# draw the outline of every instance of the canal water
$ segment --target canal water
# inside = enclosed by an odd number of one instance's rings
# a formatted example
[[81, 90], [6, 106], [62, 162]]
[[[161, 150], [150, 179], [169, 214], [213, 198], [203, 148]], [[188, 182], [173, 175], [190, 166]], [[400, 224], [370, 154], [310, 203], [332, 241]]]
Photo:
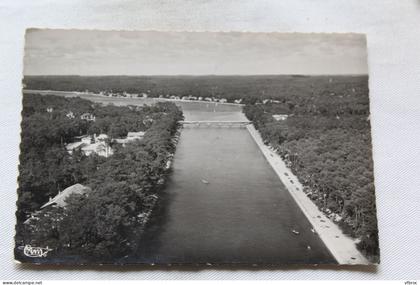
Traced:
[[[133, 260], [137, 262], [164, 264], [169, 263], [295, 263], [337, 263], [318, 236], [311, 231], [311, 225], [263, 156], [247, 129], [233, 128], [193, 128], [182, 130], [175, 156], [172, 171], [159, 204], [142, 238], [140, 248]], [[211, 114], [206, 114], [205, 119], [211, 118]], [[235, 119], [244, 114], [235, 114]], [[189, 113], [186, 120], [191, 118]], [[300, 233], [295, 235], [294, 230]]]

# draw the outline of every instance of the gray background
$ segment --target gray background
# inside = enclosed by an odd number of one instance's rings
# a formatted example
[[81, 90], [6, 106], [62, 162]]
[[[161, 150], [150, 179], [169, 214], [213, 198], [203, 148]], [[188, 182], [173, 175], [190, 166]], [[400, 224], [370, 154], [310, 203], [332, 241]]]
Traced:
[[[1, 256], [0, 279], [109, 279], [178, 278], [293, 279], [397, 279], [420, 279], [420, 174], [420, 0], [372, 0], [368, 1], [334, 0], [232, 1], [228, 0], [218, 1], [191, 0], [177, 1], [101, 1], [89, 0], [67, 1], [32, 0], [24, 1], [2, 0], [0, 4], [0, 108], [0, 169], [1, 195], [0, 200], [1, 222], [0, 252]], [[357, 267], [344, 267], [338, 270], [330, 267], [292, 267], [248, 269], [244, 268], [171, 269], [130, 267], [76, 268], [51, 267], [42, 270], [31, 267], [24, 267], [14, 264], [12, 256], [17, 176], [20, 113], [21, 107], [20, 81], [22, 77], [22, 64], [24, 32], [29, 27], [69, 28], [92, 29], [230, 31], [299, 32], [354, 32], [367, 34], [369, 63], [373, 148], [382, 264], [377, 267], [363, 270]]]

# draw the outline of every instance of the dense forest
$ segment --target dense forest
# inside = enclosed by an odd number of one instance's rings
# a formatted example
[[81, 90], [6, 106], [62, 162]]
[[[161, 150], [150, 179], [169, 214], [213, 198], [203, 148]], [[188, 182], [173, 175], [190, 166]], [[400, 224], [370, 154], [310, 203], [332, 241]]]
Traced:
[[[357, 247], [373, 260], [377, 261], [379, 254], [372, 158], [371, 144], [368, 89], [367, 77], [359, 77], [358, 80], [343, 81], [338, 84], [334, 82], [319, 82], [316, 89], [308, 88], [301, 94], [296, 94], [285, 92], [277, 96], [278, 103], [254, 104], [245, 106], [244, 111], [246, 115], [260, 132], [265, 142], [277, 150], [280, 155], [284, 158], [302, 183], [308, 196], [327, 214], [338, 222], [346, 232], [360, 239]], [[276, 120], [273, 115], [288, 115], [287, 120]]]
[[187, 96], [225, 98], [229, 103], [237, 99], [243, 99], [243, 103], [253, 103], [267, 99], [275, 99], [286, 94], [291, 97], [299, 96], [309, 97], [322, 92], [329, 93], [344, 89], [350, 86], [357, 92], [361, 92], [364, 86], [359, 84], [367, 77], [363, 76], [319, 76], [285, 75], [227, 76], [218, 76], [211, 76], [25, 76], [24, 80], [25, 88], [36, 90], [82, 91], [88, 91], [96, 93], [103, 92], [117, 93], [121, 95], [125, 92], [133, 94], [139, 94], [144, 93], [151, 97], [157, 97], [162, 96], [167, 97], [171, 95], [180, 96]]
[[[178, 121], [182, 119], [182, 112], [173, 103], [158, 103], [152, 106], [134, 107], [135, 106], [119, 107], [110, 105], [104, 106], [78, 98], [65, 98], [49, 95], [28, 94], [23, 96], [21, 156], [20, 155], [16, 243], [17, 247], [27, 244], [56, 249], [48, 256], [73, 255], [104, 259], [121, 256], [137, 246], [135, 237], [142, 230], [153, 205], [158, 196], [159, 186], [164, 178], [167, 163], [172, 156], [175, 149]], [[87, 156], [80, 151], [75, 151], [71, 156], [65, 149], [66, 144], [73, 141], [76, 136], [93, 133], [107, 133], [110, 140], [124, 136], [131, 131], [146, 131], [142, 140], [129, 143], [125, 147], [114, 145], [114, 154], [107, 158], [94, 154]], [[88, 195], [71, 194], [68, 198], [66, 207], [49, 207], [39, 211], [40, 207], [62, 190], [77, 183], [87, 186], [90, 190]], [[80, 116], [84, 113], [90, 113], [96, 117], [95, 121], [82, 120]], [[37, 217], [24, 224], [35, 212]], [[74, 113], [72, 117], [67, 116], [70, 112]]]

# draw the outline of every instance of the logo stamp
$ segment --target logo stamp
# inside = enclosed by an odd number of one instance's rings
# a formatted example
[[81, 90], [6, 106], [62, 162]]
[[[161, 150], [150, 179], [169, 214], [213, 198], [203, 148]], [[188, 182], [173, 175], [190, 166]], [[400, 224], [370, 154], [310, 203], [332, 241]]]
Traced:
[[29, 257], [46, 257], [48, 253], [49, 252], [53, 250], [54, 249], [51, 249], [47, 246], [46, 248], [38, 247], [33, 247], [30, 245], [25, 245], [24, 249], [23, 250], [24, 255], [25, 255]]

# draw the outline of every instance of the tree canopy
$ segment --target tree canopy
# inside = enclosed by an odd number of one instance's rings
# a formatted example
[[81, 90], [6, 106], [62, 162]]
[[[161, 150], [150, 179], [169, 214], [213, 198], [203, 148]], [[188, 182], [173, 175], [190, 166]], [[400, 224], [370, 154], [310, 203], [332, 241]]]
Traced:
[[[158, 190], [158, 181], [165, 177], [167, 161], [171, 158], [175, 149], [174, 137], [179, 127], [178, 121], [182, 119], [182, 112], [173, 103], [158, 103], [154, 106], [132, 107], [101, 106], [78, 98], [66, 98], [50, 95], [46, 96], [26, 94], [23, 101], [22, 138], [21, 148], [17, 219], [18, 218], [16, 242], [17, 246], [27, 244], [55, 249], [51, 256], [63, 253], [82, 256], [88, 258], [104, 260], [108, 258], [122, 256], [137, 246], [138, 235], [141, 231], [153, 206], [154, 196]], [[129, 143], [124, 147], [114, 145], [114, 155], [106, 158], [93, 154], [86, 156], [80, 151], [75, 151], [70, 155], [65, 148], [65, 144], [73, 141], [75, 136], [93, 133], [107, 133], [111, 139], [126, 136], [129, 131], [146, 131], [142, 140]], [[89, 186], [91, 190], [87, 195], [72, 194], [66, 199], [66, 208], [50, 207], [40, 210], [41, 206], [60, 191], [76, 183], [80, 183]], [[80, 115], [87, 112], [97, 117], [95, 121], [81, 120]], [[35, 213], [36, 219], [29, 219], [29, 223], [23, 222]], [[65, 116], [70, 112], [74, 112], [74, 117]]]
[[[369, 114], [369, 104], [367, 80], [360, 80], [352, 84], [344, 84], [340, 82], [329, 85], [329, 89], [318, 88], [325, 83], [313, 83], [313, 88], [306, 86], [306, 91], [310, 96], [296, 96], [292, 93], [284, 93], [280, 102], [261, 104], [247, 104], [244, 108], [244, 112], [260, 132], [265, 142], [275, 148], [279, 154], [283, 157], [305, 187], [307, 194], [321, 209], [331, 216], [335, 214], [341, 216], [340, 224], [347, 232], [360, 239], [358, 247], [372, 259], [376, 261], [379, 255], [378, 236], [373, 178], [373, 169]], [[289, 117], [283, 121], [278, 121], [272, 116], [276, 114], [285, 114]]]

